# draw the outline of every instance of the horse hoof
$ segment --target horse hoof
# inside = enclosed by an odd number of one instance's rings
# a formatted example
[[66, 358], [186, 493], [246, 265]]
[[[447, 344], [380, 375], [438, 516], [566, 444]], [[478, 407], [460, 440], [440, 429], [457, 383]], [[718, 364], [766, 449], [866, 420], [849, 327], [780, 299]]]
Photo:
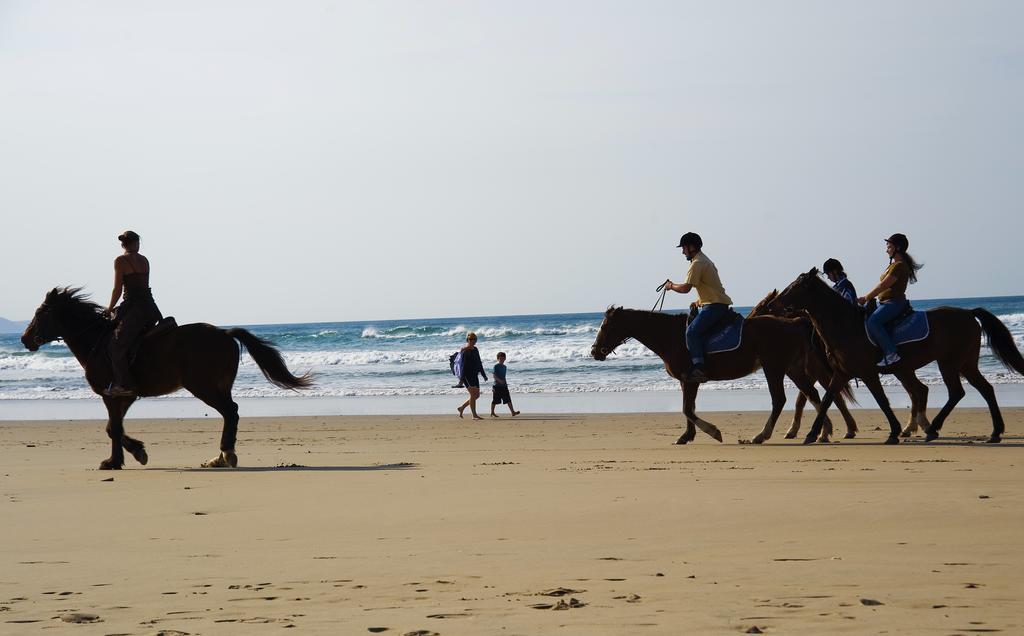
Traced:
[[890, 435], [890, 436], [885, 442], [886, 445], [896, 445], [900, 443], [899, 437], [896, 435]]
[[684, 436], [682, 436], [673, 444], [678, 445], [684, 445], [691, 441]]
[[754, 444], [763, 444], [765, 440], [765, 438], [760, 434], [757, 435], [750, 441]]
[[785, 435], [785, 439], [795, 439], [797, 436], [797, 431], [790, 431]]
[[234, 452], [226, 451], [222, 451], [220, 455], [200, 465], [204, 468], [233, 468], [237, 467], [237, 457]]
[[805, 445], [813, 444], [816, 440], [817, 436], [813, 434], [811, 434], [804, 438], [803, 442], [801, 442]]
[[856, 431], [848, 431], [844, 437], [844, 439], [854, 439], [856, 436]]
[[936, 439], [938, 439], [939, 435], [937, 431], [928, 430], [926, 433], [925, 440], [926, 442], [930, 442]]
[[912, 433], [914, 432], [910, 429], [906, 429], [902, 431], [901, 430], [900, 437], [907, 438], [911, 437]]
[[121, 465], [116, 463], [109, 459], [102, 461], [99, 467], [100, 470], [119, 470], [123, 467]]
[[1001, 436], [996, 435], [992, 435], [987, 441], [986, 439], [986, 443], [993, 444], [1000, 443], [1001, 441]]
[[132, 453], [132, 454], [136, 461], [141, 465], [145, 466], [148, 462], [148, 455], [144, 448]]
[[821, 444], [830, 444], [831, 442], [830, 437], [828, 436], [822, 436], [816, 441]]
[[712, 437], [716, 440], [721, 443], [723, 442], [723, 437], [721, 433], [717, 428], [713, 432]]

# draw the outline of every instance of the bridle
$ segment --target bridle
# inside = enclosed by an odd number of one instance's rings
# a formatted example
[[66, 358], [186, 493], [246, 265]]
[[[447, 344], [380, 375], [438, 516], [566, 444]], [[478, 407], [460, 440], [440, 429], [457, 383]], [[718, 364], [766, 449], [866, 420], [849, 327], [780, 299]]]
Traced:
[[[41, 346], [49, 342], [64, 342], [71, 339], [78, 338], [97, 326], [103, 321], [107, 321], [106, 317], [101, 314], [96, 316], [94, 320], [87, 325], [71, 335], [65, 336], [58, 336], [50, 340], [43, 340], [37, 333], [33, 333], [33, 341], [37, 346]], [[41, 310], [43, 314], [49, 314], [52, 308], [44, 306]], [[34, 331], [38, 332], [38, 328]]]

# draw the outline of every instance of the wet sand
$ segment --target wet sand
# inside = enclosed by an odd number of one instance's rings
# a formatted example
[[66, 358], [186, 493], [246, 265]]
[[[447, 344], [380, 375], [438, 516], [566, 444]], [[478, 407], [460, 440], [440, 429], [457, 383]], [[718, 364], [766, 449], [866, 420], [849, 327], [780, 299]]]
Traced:
[[661, 414], [524, 416], [479, 422], [434, 416], [242, 418], [236, 470], [201, 470], [198, 465], [216, 453], [220, 420], [129, 420], [128, 433], [145, 441], [151, 458], [145, 469], [129, 458], [125, 471], [96, 471], [110, 449], [100, 422], [3, 422], [0, 431], [0, 633], [151, 634], [262, 634], [293, 627], [296, 634], [650, 634], [719, 633], [1019, 633], [1024, 629], [1024, 537], [1024, 409], [1006, 409], [1007, 434], [1001, 446], [981, 444], [991, 427], [985, 410], [957, 410], [939, 442], [884, 446], [884, 421], [876, 410], [855, 411], [862, 433], [856, 440], [806, 447], [782, 438], [784, 424], [764, 447], [736, 443], [761, 430], [763, 413], [709, 413], [726, 437], [722, 445], [699, 433], [695, 444], [676, 447], [680, 416]]

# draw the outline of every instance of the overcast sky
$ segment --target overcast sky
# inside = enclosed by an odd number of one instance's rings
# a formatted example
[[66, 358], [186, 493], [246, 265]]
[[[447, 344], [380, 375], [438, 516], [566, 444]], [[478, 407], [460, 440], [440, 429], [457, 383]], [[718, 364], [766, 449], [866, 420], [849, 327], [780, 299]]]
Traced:
[[[109, 296], [119, 231], [134, 228], [153, 267], [152, 284], [160, 309], [184, 322], [236, 324], [593, 311], [613, 303], [649, 308], [662, 279], [681, 279], [687, 265], [674, 245], [685, 230], [699, 231], [735, 302], [747, 305], [829, 256], [842, 259], [858, 288], [868, 289], [887, 263], [881, 239], [898, 230], [909, 235], [913, 256], [926, 264], [910, 298], [1022, 294], [1024, 223], [1024, 2], [853, 2], [446, 2], [0, 1], [0, 206], [2, 225], [0, 317], [26, 319], [54, 285], [84, 285], [103, 304]], [[674, 294], [671, 307], [683, 307], [692, 298]]]

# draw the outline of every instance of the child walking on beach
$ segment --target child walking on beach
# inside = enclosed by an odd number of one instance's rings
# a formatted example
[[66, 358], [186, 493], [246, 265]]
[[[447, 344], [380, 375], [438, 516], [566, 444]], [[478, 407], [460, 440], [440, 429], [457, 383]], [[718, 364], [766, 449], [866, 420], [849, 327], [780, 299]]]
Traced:
[[495, 412], [495, 407], [502, 403], [507, 404], [512, 416], [520, 415], [519, 411], [514, 410], [509, 391], [506, 378], [507, 369], [505, 364], [506, 356], [504, 352], [497, 353], [497, 363], [493, 369], [493, 395], [491, 407], [491, 417], [499, 417]]

